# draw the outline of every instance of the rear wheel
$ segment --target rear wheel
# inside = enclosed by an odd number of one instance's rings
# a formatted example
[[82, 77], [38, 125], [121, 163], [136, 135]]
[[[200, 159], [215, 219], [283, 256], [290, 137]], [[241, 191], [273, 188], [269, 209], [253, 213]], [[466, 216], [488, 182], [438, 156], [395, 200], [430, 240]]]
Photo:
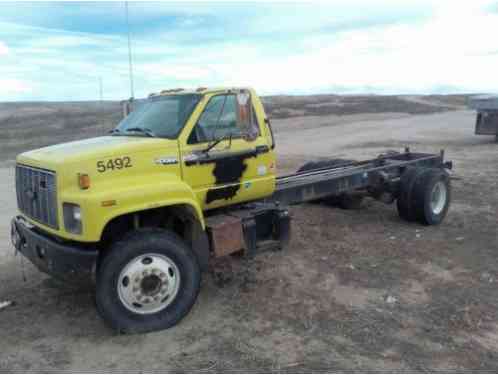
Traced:
[[447, 172], [441, 169], [426, 169], [423, 173], [418, 176], [413, 188], [413, 204], [416, 219], [421, 223], [427, 225], [436, 225], [441, 223], [446, 215], [449, 208], [451, 195], [450, 182]]
[[414, 167], [407, 167], [404, 172], [401, 176], [399, 190], [398, 198], [396, 203], [399, 216], [403, 219], [407, 221], [415, 221], [416, 219], [415, 211], [413, 207], [412, 196], [413, 191], [413, 187], [417, 178], [425, 169]]
[[188, 313], [195, 302], [200, 288], [201, 272], [195, 256], [190, 249], [176, 234], [162, 229], [149, 228], [135, 231], [113, 244], [99, 266], [97, 280], [96, 302], [99, 313], [110, 326], [122, 333], [141, 333], [169, 328], [177, 323]]

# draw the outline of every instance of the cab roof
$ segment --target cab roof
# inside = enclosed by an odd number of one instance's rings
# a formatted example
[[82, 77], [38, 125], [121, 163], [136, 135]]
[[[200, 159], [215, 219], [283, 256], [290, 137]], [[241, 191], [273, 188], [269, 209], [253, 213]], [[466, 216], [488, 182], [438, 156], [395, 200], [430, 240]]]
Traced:
[[251, 89], [247, 87], [220, 87], [214, 88], [200, 87], [196, 89], [189, 89], [177, 88], [173, 89], [163, 90], [158, 93], [150, 93], [149, 97], [173, 95], [177, 95], [186, 94], [184, 95], [193, 94], [209, 94], [223, 92], [239, 92], [244, 90], [251, 91]]

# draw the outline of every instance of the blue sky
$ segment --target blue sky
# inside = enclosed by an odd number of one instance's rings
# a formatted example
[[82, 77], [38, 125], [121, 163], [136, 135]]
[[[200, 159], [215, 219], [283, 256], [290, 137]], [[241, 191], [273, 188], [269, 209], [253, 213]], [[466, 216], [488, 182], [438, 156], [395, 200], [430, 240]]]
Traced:
[[[340, 93], [415, 93], [498, 92], [498, 44], [491, 36], [498, 36], [498, 0], [333, 0], [325, 3], [129, 3], [134, 67], [135, 97], [141, 97], [164, 88], [232, 85], [253, 87], [263, 94]], [[104, 99], [123, 99], [129, 97], [128, 62], [124, 2], [26, 3], [1, 3], [0, 7], [0, 101], [23, 100], [90, 100], [99, 98], [99, 76], [103, 79]]]

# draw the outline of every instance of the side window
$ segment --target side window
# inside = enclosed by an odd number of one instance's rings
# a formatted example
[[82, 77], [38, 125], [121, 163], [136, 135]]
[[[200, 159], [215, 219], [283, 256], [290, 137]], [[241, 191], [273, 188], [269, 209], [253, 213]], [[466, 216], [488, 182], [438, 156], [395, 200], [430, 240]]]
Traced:
[[199, 118], [189, 138], [188, 144], [207, 142], [224, 137], [229, 137], [230, 133], [234, 138], [241, 136], [241, 131], [237, 124], [237, 103], [235, 95], [219, 95], [212, 97]]
[[241, 130], [242, 135], [244, 139], [250, 141], [254, 140], [260, 135], [259, 126], [254, 108], [252, 104], [250, 93], [246, 91], [242, 91], [237, 95], [238, 113], [238, 125]]

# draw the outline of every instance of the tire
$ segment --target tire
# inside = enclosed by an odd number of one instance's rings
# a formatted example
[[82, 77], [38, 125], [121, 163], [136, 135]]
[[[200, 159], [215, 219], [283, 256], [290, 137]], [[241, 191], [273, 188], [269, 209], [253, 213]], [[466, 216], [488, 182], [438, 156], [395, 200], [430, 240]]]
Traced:
[[298, 173], [308, 171], [326, 168], [338, 167], [342, 165], [348, 164], [352, 162], [354, 162], [354, 160], [346, 159], [330, 159], [326, 160], [312, 161], [304, 163], [297, 171]]
[[417, 178], [425, 169], [414, 167], [407, 167], [403, 174], [401, 175], [398, 198], [396, 203], [399, 216], [406, 221], [412, 222], [416, 220], [416, 216], [415, 211], [413, 207], [412, 201], [412, 197], [413, 187]]
[[176, 325], [190, 310], [194, 304], [200, 289], [201, 273], [197, 260], [191, 249], [175, 234], [166, 230], [155, 228], [144, 228], [132, 232], [113, 244], [102, 260], [98, 270], [96, 290], [96, 303], [98, 311], [102, 317], [112, 328], [121, 333], [142, 333], [166, 329]]
[[432, 169], [427, 169], [417, 176], [415, 183], [413, 187], [412, 203], [415, 213], [416, 220], [425, 225], [437, 225], [441, 223], [445, 217], [449, 208], [451, 197], [451, 189], [449, 176], [445, 170], [441, 169]]

